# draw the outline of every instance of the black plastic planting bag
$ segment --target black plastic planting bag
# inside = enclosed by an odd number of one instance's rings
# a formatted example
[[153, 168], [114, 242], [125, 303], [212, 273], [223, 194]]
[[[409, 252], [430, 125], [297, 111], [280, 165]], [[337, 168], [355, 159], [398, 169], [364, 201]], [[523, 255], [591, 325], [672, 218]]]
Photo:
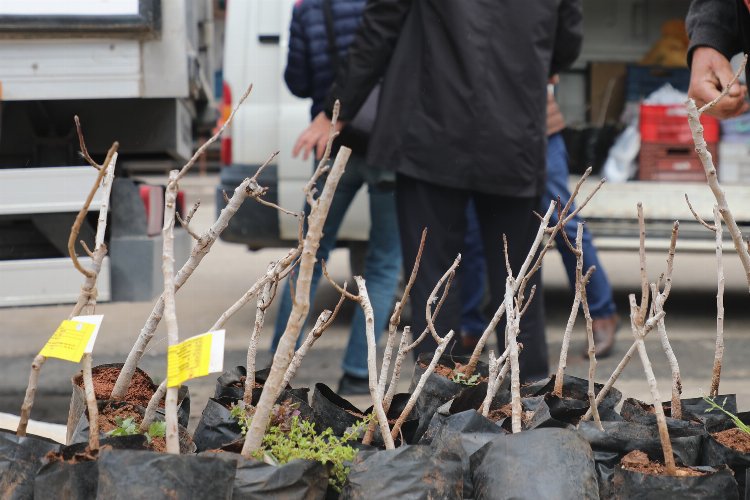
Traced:
[[365, 412], [357, 408], [347, 400], [341, 397], [325, 384], [317, 383], [314, 390], [311, 404], [316, 424], [316, 428], [319, 432], [331, 427], [335, 436], [343, 436], [347, 428], [351, 427], [364, 418]]
[[[419, 426], [415, 434], [415, 439], [419, 440], [427, 428], [437, 408], [454, 397], [469, 386], [450, 380], [444, 376], [432, 373], [428, 378], [416, 402], [417, 411], [420, 417]], [[419, 353], [408, 392], [413, 392], [435, 353], [429, 352]], [[444, 354], [439, 359], [438, 364], [453, 369], [457, 363], [464, 364], [469, 362], [469, 356], [455, 356]], [[474, 373], [485, 378], [488, 374], [488, 367], [484, 362], [479, 362]]]
[[190, 455], [178, 455], [143, 451], [103, 449], [100, 453], [98, 463], [98, 475], [97, 498], [105, 498], [109, 500], [154, 499], [174, 500], [179, 499], [231, 499], [235, 474], [236, 462], [231, 460], [220, 460], [210, 457]]
[[463, 497], [468, 498], [473, 498], [473, 487], [470, 469], [470, 456], [489, 442], [498, 437], [498, 434], [506, 434], [504, 430], [472, 409], [447, 417], [438, 428], [431, 440], [432, 446], [449, 446], [458, 443], [465, 453], [461, 454], [464, 474]]
[[[413, 444], [415, 433], [419, 424], [419, 419], [416, 408], [414, 407], [401, 426], [399, 435], [395, 440], [396, 446], [401, 445], [402, 436], [405, 444]], [[394, 395], [392, 402], [386, 414], [390, 424], [395, 422], [404, 410], [411, 395], [408, 393], [399, 393]], [[384, 447], [384, 443], [379, 426], [376, 426], [374, 435], [372, 445], [378, 447]], [[365, 412], [365, 415], [369, 415], [374, 411], [374, 407], [370, 406]]]
[[[60, 449], [61, 456], [48, 462], [39, 472], [33, 482], [34, 498], [44, 499], [51, 498], [70, 500], [76, 499], [85, 500], [95, 498], [97, 490], [98, 460], [86, 452], [89, 443], [79, 443], [69, 446], [65, 446]], [[144, 449], [146, 441], [145, 437], [141, 435], [109, 438], [100, 441], [100, 446], [119, 449]]]
[[[588, 380], [564, 374], [562, 395], [564, 399], [574, 399], [588, 403]], [[523, 395], [541, 396], [553, 392], [555, 383], [556, 375], [521, 388]], [[622, 397], [621, 392], [612, 386], [598, 407], [600, 410], [604, 408], [613, 408], [618, 404]], [[595, 382], [594, 387], [594, 394], [598, 395], [604, 385]]]
[[[746, 478], [746, 471], [750, 469], [750, 453], [742, 453], [726, 446], [718, 442], [713, 436], [709, 434], [704, 441], [702, 453], [702, 464], [709, 466], [718, 466], [726, 464], [733, 470], [738, 486], [739, 493], [741, 498], [746, 497], [745, 491], [747, 487]], [[750, 415], [744, 413], [737, 416], [745, 423], [750, 421]]]
[[471, 456], [471, 468], [475, 499], [599, 499], [599, 493], [592, 451], [588, 443], [575, 431], [566, 429], [546, 428], [526, 431], [496, 438]]
[[[708, 432], [714, 432], [734, 427], [734, 424], [729, 416], [717, 409], [712, 409], [711, 405], [702, 398], [681, 399], [684, 418], [687, 417], [692, 420], [697, 420], [702, 422]], [[738, 415], [736, 397], [735, 393], [726, 395], [719, 395], [714, 399], [716, 403], [722, 406], [729, 412]]]
[[[663, 456], [661, 443], [657, 426], [628, 422], [602, 422], [604, 431], [599, 430], [595, 423], [587, 421], [580, 424], [578, 428], [579, 433], [589, 442], [592, 448], [597, 451], [613, 451], [625, 455], [631, 451], [638, 450], [645, 452], [651, 460], [661, 460]], [[701, 446], [705, 432], [701, 427], [693, 426], [689, 427], [669, 428], [670, 441], [672, 445], [675, 458], [680, 464], [689, 466], [698, 465], [700, 461]]]
[[372, 500], [379, 499], [461, 499], [463, 480], [461, 449], [457, 441], [445, 446], [437, 447], [422, 445], [407, 445], [395, 449], [368, 453], [360, 453], [351, 466], [349, 475], [341, 494], [342, 499]]
[[718, 469], [714, 469], [707, 467], [699, 467], [695, 469], [706, 471], [712, 473], [702, 476], [656, 476], [628, 470], [619, 466], [615, 468], [613, 484], [614, 496], [619, 499], [629, 499], [633, 498], [648, 500], [683, 499], [720, 500], [730, 500], [737, 499], [737, 485], [730, 469], [725, 466]]
[[229, 460], [237, 464], [233, 486], [232, 500], [264, 500], [268, 499], [289, 500], [315, 500], [324, 498], [328, 487], [328, 471], [324, 465], [319, 462], [310, 460], [293, 460], [283, 466], [274, 466], [255, 460], [249, 460], [236, 453], [217, 453], [208, 452], [199, 455], [216, 459]]
[[23, 437], [16, 436], [15, 432], [0, 430], [0, 498], [11, 500], [20, 500], [33, 498], [34, 477], [42, 466], [44, 457], [50, 452], [58, 452], [61, 445], [51, 440], [37, 436], [28, 435]]
[[[218, 399], [224, 397], [240, 400], [244, 399], [244, 385], [246, 374], [246, 367], [242, 366], [238, 366], [225, 371], [217, 379], [214, 398]], [[270, 368], [263, 368], [265, 369], [255, 371], [255, 383], [262, 386], [265, 382], [270, 372]], [[292, 392], [298, 398], [308, 403], [308, 388], [291, 389], [288, 385], [285, 390]], [[256, 405], [259, 399], [263, 389], [262, 387], [253, 388], [252, 395], [252, 404]]]

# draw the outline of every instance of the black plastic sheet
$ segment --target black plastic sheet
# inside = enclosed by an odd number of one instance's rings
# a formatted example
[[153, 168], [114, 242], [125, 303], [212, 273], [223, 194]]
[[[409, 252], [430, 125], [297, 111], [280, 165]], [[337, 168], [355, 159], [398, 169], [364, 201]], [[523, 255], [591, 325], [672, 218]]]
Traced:
[[533, 499], [598, 499], [599, 495], [593, 455], [590, 445], [574, 430], [554, 428], [530, 430], [515, 434], [497, 437], [471, 456], [470, 462], [474, 488], [474, 498], [499, 500], [524, 498]]
[[191, 455], [177, 455], [143, 451], [102, 449], [98, 461], [98, 475], [97, 498], [105, 498], [109, 500], [156, 499], [172, 500], [191, 499], [231, 499], [235, 474], [236, 462], [231, 460], [220, 460], [210, 457]]
[[730, 469], [724, 466], [717, 470], [706, 467], [697, 467], [698, 470], [711, 471], [711, 474], [700, 476], [662, 476], [650, 475], [628, 470], [618, 466], [614, 471], [613, 488], [615, 498], [629, 499], [634, 498], [649, 500], [680, 499], [725, 500], [737, 499], [737, 485]]
[[[726, 464], [733, 470], [738, 486], [738, 490], [740, 498], [745, 498], [747, 485], [746, 478], [746, 473], [750, 468], [750, 453], [742, 453], [731, 448], [725, 446], [717, 441], [710, 433], [705, 439], [702, 452], [702, 464], [709, 466], [718, 466]], [[746, 413], [740, 413], [738, 416], [743, 423], [750, 422], [750, 415]]]
[[317, 430], [321, 431], [330, 427], [336, 436], [343, 436], [347, 429], [353, 426], [359, 421], [363, 420], [366, 413], [359, 409], [344, 398], [335, 393], [331, 388], [326, 385], [321, 383], [316, 383], [312, 398], [312, 408]]
[[[217, 379], [214, 398], [218, 399], [224, 397], [236, 400], [240, 400], [244, 399], [244, 380], [247, 372], [245, 366], [237, 366], [223, 372]], [[284, 391], [290, 391], [298, 398], [305, 401], [305, 404], [309, 402], [308, 394], [309, 390], [307, 388], [293, 389], [287, 386]], [[264, 384], [270, 372], [270, 368], [265, 368], [260, 370], [255, 370], [255, 382], [260, 385]], [[260, 387], [258, 388], [253, 388], [251, 404], [256, 405], [264, 388]]]
[[24, 500], [33, 498], [34, 477], [42, 466], [44, 457], [50, 452], [57, 452], [61, 448], [60, 444], [46, 438], [32, 435], [21, 437], [16, 436], [15, 432], [0, 430], [0, 498], [11, 500]]

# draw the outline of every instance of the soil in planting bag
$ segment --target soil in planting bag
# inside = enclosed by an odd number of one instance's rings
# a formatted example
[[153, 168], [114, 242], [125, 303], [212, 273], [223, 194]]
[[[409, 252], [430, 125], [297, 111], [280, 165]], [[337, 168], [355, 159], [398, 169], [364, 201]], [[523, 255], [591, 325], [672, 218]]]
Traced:
[[[573, 399], [588, 402], [588, 380], [568, 375], [564, 375], [563, 384], [563, 399]], [[556, 375], [552, 375], [551, 377], [541, 380], [522, 389], [522, 395], [526, 394], [538, 396], [553, 393]], [[608, 392], [598, 407], [601, 412], [603, 408], [614, 408], [622, 398], [622, 393], [613, 386]], [[604, 384], [594, 383], [594, 389], [595, 395], [598, 395]]]
[[[445, 375], [433, 372], [428, 378], [416, 402], [416, 408], [420, 418], [419, 426], [415, 434], [415, 439], [419, 440], [426, 430], [436, 409], [469, 386], [454, 382]], [[434, 353], [430, 352], [419, 353], [408, 392], [412, 393], [416, 387], [421, 377], [430, 363]], [[441, 372], [447, 373], [453, 370], [459, 365], [464, 365], [469, 362], [470, 356], [456, 356], [445, 354], [439, 358], [438, 367]], [[482, 377], [488, 377], [488, 366], [482, 362], [478, 362], [475, 373]]]
[[514, 499], [518, 498], [539, 499], [599, 499], [599, 493], [592, 449], [583, 437], [574, 430], [555, 428], [544, 428], [526, 431], [516, 434], [500, 436], [487, 444], [471, 456], [470, 462], [474, 488], [474, 499]]
[[[81, 371], [71, 379], [72, 393], [67, 424], [66, 443], [75, 443], [73, 435], [85, 413], [87, 407]], [[137, 368], [129, 389], [123, 401], [139, 406], [145, 409], [157, 388], [150, 377], [143, 371]], [[109, 401], [109, 396], [122, 367], [122, 363], [98, 365], [91, 370], [97, 390], [97, 402]], [[188, 426], [190, 413], [190, 398], [188, 386], [182, 385], [178, 393], [178, 424], [184, 427]], [[158, 414], [164, 415], [164, 408], [160, 406], [157, 410]], [[101, 394], [98, 391], [105, 391], [106, 395]]]
[[395, 449], [358, 454], [350, 468], [349, 475], [341, 494], [341, 499], [360, 499], [364, 500], [377, 499], [425, 499], [429, 498], [454, 500], [462, 498], [463, 472], [460, 442], [454, 438], [447, 443], [443, 443], [439, 446], [415, 445], [406, 445]]
[[470, 465], [470, 456], [489, 442], [498, 437], [498, 434], [505, 434], [506, 432], [490, 420], [482, 416], [474, 410], [468, 410], [448, 417], [432, 439], [433, 446], [446, 445], [457, 441], [463, 450], [462, 458], [464, 477], [463, 494], [465, 498], [473, 498], [473, 488]]
[[237, 453], [221, 452], [205, 452], [198, 455], [216, 459], [232, 461], [237, 464], [233, 486], [232, 500], [263, 500], [267, 499], [300, 500], [315, 500], [324, 498], [328, 487], [328, 469], [320, 462], [309, 460], [293, 460], [283, 466], [274, 466], [254, 459], [246, 459]]
[[[192, 438], [198, 452], [218, 448], [234, 441], [243, 439], [240, 426], [237, 420], [231, 416], [231, 405], [237, 402], [232, 398], [209, 398]], [[289, 400], [296, 405], [301, 419], [314, 421], [313, 411], [305, 400], [300, 400], [291, 392], [284, 390], [277, 401], [281, 402]]]
[[[589, 443], [594, 451], [613, 451], [623, 455], [635, 450], [640, 450], [644, 452], [653, 460], [658, 460], [663, 454], [657, 426], [628, 422], [602, 422], [604, 431], [600, 430], [594, 422], [586, 421], [579, 424], [578, 431]], [[683, 465], [689, 466], [698, 465], [701, 457], [700, 452], [705, 432], [700, 426], [669, 428], [670, 439], [676, 461]]]
[[109, 500], [154, 499], [231, 499], [235, 475], [236, 462], [232, 460], [218, 460], [212, 457], [189, 455], [178, 455], [145, 451], [101, 449], [98, 461], [98, 475], [97, 498], [105, 498]]
[[[419, 419], [416, 409], [414, 407], [403, 423], [400, 430], [400, 434], [395, 440], [396, 447], [400, 445], [402, 436], [406, 444], [414, 444], [414, 435], [419, 424]], [[411, 395], [408, 393], [399, 393], [394, 395], [390, 408], [386, 414], [391, 428], [405, 408]], [[384, 447], [384, 443], [381, 435], [379, 426], [376, 426], [372, 444], [377, 447]], [[374, 406], [370, 406], [365, 412], [365, 416], [371, 414], [374, 410]]]
[[[122, 401], [105, 400], [107, 401], [97, 401], [100, 419], [100, 440], [105, 439], [109, 437], [105, 428], [103, 428], [101, 420], [102, 412], [107, 411], [112, 408], [127, 408], [138, 415], [137, 421], [139, 425], [145, 413], [145, 408]], [[86, 410], [75, 429], [71, 440], [71, 444], [87, 443], [89, 438], [89, 430], [88, 411]], [[180, 450], [181, 453], [194, 453], [196, 448], [192, 438], [185, 427], [178, 423]], [[161, 437], [156, 440], [153, 450], [160, 451], [165, 447], [165, 438]], [[165, 421], [164, 415], [157, 412], [154, 420]]]
[[62, 445], [46, 438], [30, 435], [19, 437], [13, 431], [0, 430], [0, 498], [11, 500], [21, 500], [33, 498], [33, 491], [34, 479], [37, 473], [42, 466], [44, 457], [49, 453], [58, 451]]
[[695, 467], [696, 470], [707, 472], [707, 475], [695, 476], [671, 476], [646, 474], [626, 469], [618, 465], [615, 469], [612, 487], [614, 498], [623, 499], [661, 500], [668, 499], [737, 500], [737, 484], [730, 469], [725, 466], [717, 469], [708, 467]]
[[[77, 499], [88, 500], [96, 497], [97, 489], [98, 465], [97, 454], [93, 454], [88, 451], [88, 443], [79, 443], [69, 446], [65, 446], [60, 449], [60, 453], [53, 457], [48, 457], [48, 463], [40, 470], [33, 483], [34, 498], [44, 499], [51, 498], [67, 500]], [[144, 449], [146, 438], [140, 435], [109, 438], [100, 440], [100, 452], [105, 446], [111, 449]]]
[[[738, 428], [734, 427], [723, 431], [719, 435], [719, 440], [713, 434], [708, 434], [704, 440], [702, 452], [702, 464], [709, 466], [718, 466], [726, 464], [733, 470], [738, 486], [740, 498], [745, 498], [747, 485], [746, 478], [746, 473], [750, 468], [750, 437]], [[750, 421], [750, 415], [746, 414], [737, 415], [744, 422]]]
[[[224, 397], [231, 398], [238, 400], [244, 399], [244, 388], [246, 373], [246, 367], [242, 366], [238, 366], [225, 371], [217, 379], [214, 398], [218, 399]], [[270, 372], [270, 367], [255, 371], [255, 386], [252, 392], [252, 404], [256, 405], [259, 400], [265, 382]], [[309, 403], [308, 388], [291, 389], [288, 385], [286, 389], [290, 391], [298, 398]]]

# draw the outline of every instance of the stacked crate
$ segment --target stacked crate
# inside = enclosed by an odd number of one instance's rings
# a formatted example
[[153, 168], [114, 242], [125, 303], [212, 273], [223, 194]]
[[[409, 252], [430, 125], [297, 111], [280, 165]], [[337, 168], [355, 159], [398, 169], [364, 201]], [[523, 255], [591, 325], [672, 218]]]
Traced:
[[[704, 169], [695, 151], [691, 132], [687, 120], [687, 113], [684, 105], [650, 105], [642, 104], [640, 110], [641, 147], [638, 180], [696, 182], [705, 181]], [[704, 135], [709, 151], [714, 158], [716, 165], [719, 137], [719, 121], [712, 117], [702, 114], [701, 121], [704, 128]]]
[[719, 153], [721, 157], [721, 167], [718, 171], [719, 179], [722, 183], [730, 184], [735, 183], [750, 183], [750, 114], [745, 114], [738, 117], [722, 121], [721, 125], [722, 133], [721, 141], [719, 145]]

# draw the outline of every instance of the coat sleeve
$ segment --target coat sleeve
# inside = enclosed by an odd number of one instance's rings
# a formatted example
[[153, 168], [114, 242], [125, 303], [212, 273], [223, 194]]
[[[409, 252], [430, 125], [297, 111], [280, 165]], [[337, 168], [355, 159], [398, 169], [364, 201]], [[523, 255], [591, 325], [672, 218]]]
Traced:
[[284, 73], [284, 78], [288, 88], [293, 95], [302, 98], [308, 98], [312, 96], [312, 72], [310, 68], [309, 57], [309, 45], [302, 18], [303, 3], [299, 3], [294, 7], [290, 27], [289, 45], [286, 69]]
[[349, 122], [356, 114], [386, 70], [394, 50], [406, 17], [412, 4], [412, 0], [368, 0], [362, 19], [362, 24], [349, 50], [346, 65], [338, 69], [336, 79], [326, 99], [324, 108], [327, 115], [331, 116], [335, 100], [340, 100], [341, 104], [340, 120]]
[[686, 19], [686, 26], [690, 41], [688, 52], [688, 64], [691, 64], [695, 47], [706, 46], [713, 48], [723, 54], [728, 59], [741, 50], [739, 38], [737, 0], [692, 0]]
[[581, 49], [583, 37], [583, 33], [582, 0], [562, 0], [558, 10], [558, 22], [555, 37], [555, 43], [551, 61], [550, 76], [570, 67], [579, 56]]

